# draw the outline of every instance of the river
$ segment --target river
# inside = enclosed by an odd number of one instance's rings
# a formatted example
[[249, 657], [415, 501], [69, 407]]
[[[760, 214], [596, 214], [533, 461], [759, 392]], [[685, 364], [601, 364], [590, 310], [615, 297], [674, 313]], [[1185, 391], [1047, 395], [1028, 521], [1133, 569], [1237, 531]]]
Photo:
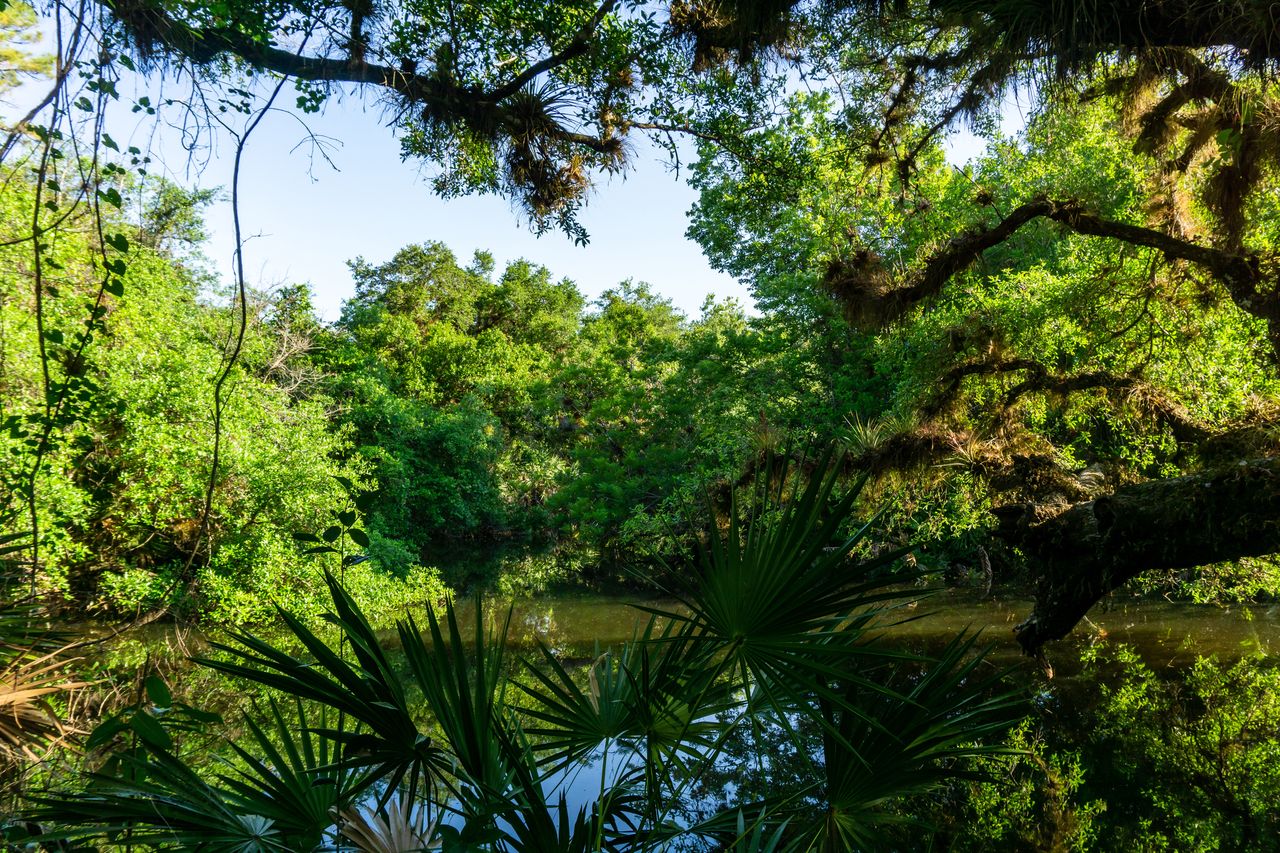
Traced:
[[[1177, 757], [1155, 741], [1192, 718], [1183, 716], [1169, 729], [1169, 714], [1201, 713], [1192, 705], [1120, 707], [1135, 735], [1105, 729], [1122, 680], [1135, 690], [1134, 659], [1145, 663], [1159, 691], [1183, 682], [1210, 655], [1224, 673], [1237, 660], [1280, 652], [1280, 606], [1222, 607], [1115, 596], [1094, 609], [1069, 638], [1045, 649], [1056, 673], [1052, 680], [1043, 667], [1020, 654], [1011, 629], [1031, 610], [1030, 600], [998, 593], [984, 598], [966, 592], [937, 592], [889, 612], [881, 624], [886, 640], [907, 650], [928, 654], [962, 631], [977, 631], [990, 647], [988, 671], [1008, 670], [1007, 686], [1025, 696], [1032, 726], [1018, 746], [1033, 749], [1034, 761], [1010, 764], [1006, 779], [1029, 786], [1025, 801], [1003, 795], [995, 801], [1002, 823], [993, 824], [990, 849], [1037, 849], [1049, 824], [1064, 839], [1090, 820], [1117, 839], [1145, 838], [1154, 829], [1144, 816], [1155, 803], [1170, 803], [1166, 824], [1186, 823], [1189, 810], [1210, 808], [1193, 797], [1194, 776], [1176, 768]], [[630, 639], [649, 617], [648, 608], [673, 610], [675, 602], [655, 597], [560, 593], [521, 598], [493, 597], [485, 602], [489, 615], [512, 612], [508, 642], [517, 657], [536, 658], [536, 644], [543, 643], [572, 669], [595, 658], [601, 649]], [[117, 683], [116, 696], [142, 695], [141, 683], [128, 687], [134, 674], [160, 673], [179, 700], [222, 713], [230, 724], [226, 732], [236, 738], [238, 710], [260, 702], [266, 693], [189, 662], [190, 655], [217, 654], [211, 643], [227, 639], [223, 631], [152, 625], [102, 644], [99, 665]], [[589, 803], [599, 790], [593, 762], [579, 776], [550, 779], [573, 808]], [[751, 779], [731, 767], [699, 795], [709, 803], [729, 789], [747, 791]], [[1173, 767], [1152, 789], [1133, 785], [1135, 771], [1150, 775], [1147, 752]], [[457, 608], [464, 637], [470, 635], [475, 605], [464, 599]], [[950, 846], [966, 828], [963, 817], [937, 834]], [[747, 743], [734, 758], [745, 768], [760, 746]], [[399, 637], [390, 629], [381, 634], [383, 645], [394, 652]], [[267, 627], [254, 633], [285, 643], [280, 631]], [[1241, 747], [1231, 738], [1212, 742], [1226, 751]], [[1097, 649], [1104, 652], [1090, 665], [1081, 660]], [[1276, 740], [1280, 733], [1267, 730], [1261, 737]], [[1266, 724], [1280, 729], [1280, 718]], [[1203, 822], [1207, 813], [1190, 815]], [[1122, 657], [1130, 649], [1138, 658]]]

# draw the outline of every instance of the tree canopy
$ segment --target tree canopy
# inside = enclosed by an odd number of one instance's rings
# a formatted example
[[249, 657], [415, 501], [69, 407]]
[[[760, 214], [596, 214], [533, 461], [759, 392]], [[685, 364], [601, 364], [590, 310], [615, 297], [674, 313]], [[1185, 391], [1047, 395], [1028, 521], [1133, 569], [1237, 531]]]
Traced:
[[[690, 229], [716, 265], [749, 281], [777, 336], [765, 345], [722, 309], [696, 327], [720, 340], [753, 341], [747, 373], [786, 376], [758, 406], [756, 435], [705, 453], [709, 470], [732, 480], [751, 465], [743, 448], [768, 433], [766, 411], [818, 434], [850, 433], [861, 465], [889, 477], [930, 464], [962, 469], [982, 495], [988, 529], [1039, 567], [1040, 604], [1020, 632], [1029, 651], [1066, 632], [1098, 597], [1146, 570], [1178, 570], [1277, 553], [1273, 396], [1280, 341], [1276, 172], [1280, 138], [1275, 9], [1269, 3], [1145, 0], [1086, 5], [1034, 0], [639, 2], [459, 3], [437, 2], [205, 3], [105, 0], [86, 4], [60, 49], [58, 85], [75, 69], [98, 100], [116, 99], [111, 68], [181, 70], [196, 86], [221, 85], [220, 104], [253, 113], [244, 76], [293, 82], [299, 109], [314, 110], [344, 86], [380, 93], [405, 154], [435, 164], [438, 193], [500, 192], [540, 229], [558, 227], [586, 240], [578, 215], [598, 177], [630, 167], [631, 139], [646, 133], [679, 154], [678, 138], [697, 143], [694, 181], [701, 194]], [[675, 377], [711, 388], [741, 377], [709, 358], [691, 362], [700, 345], [640, 287], [620, 287], [584, 320], [580, 295], [529, 267], [513, 267], [494, 282], [483, 258], [464, 271], [438, 247], [422, 246], [381, 265], [354, 263], [359, 292], [345, 312], [330, 365], [364, 363], [366, 376], [337, 392], [361, 401], [353, 429], [368, 439], [409, 417], [423, 433], [419, 459], [452, 435], [471, 434], [470, 524], [500, 525], [500, 489], [484, 477], [516, 445], [526, 462], [551, 447], [574, 470], [600, 473], [554, 497], [611, 538], [674, 494], [666, 489], [622, 487], [618, 473], [650, 467], [667, 483], [677, 466], [654, 448], [705, 447], [702, 412], [645, 413], [643, 399]], [[961, 170], [946, 160], [945, 138], [966, 126], [993, 141], [988, 154]], [[1008, 138], [999, 126], [1013, 92], [1030, 108], [1026, 132]], [[557, 425], [532, 442], [518, 436], [527, 416]], [[31, 116], [23, 126], [42, 136], [47, 166], [54, 137]], [[431, 522], [449, 526], [465, 516], [461, 509]]]

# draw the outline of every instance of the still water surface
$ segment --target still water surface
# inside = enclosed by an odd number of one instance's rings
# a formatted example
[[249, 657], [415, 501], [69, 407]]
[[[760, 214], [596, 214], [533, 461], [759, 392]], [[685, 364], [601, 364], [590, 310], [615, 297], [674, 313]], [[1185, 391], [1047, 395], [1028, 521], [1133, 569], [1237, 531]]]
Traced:
[[[1186, 665], [1198, 655], [1214, 655], [1228, 661], [1253, 652], [1280, 652], [1280, 605], [1226, 607], [1118, 597], [1098, 606], [1067, 640], [1047, 647], [1049, 657], [1067, 664], [1081, 646], [1103, 640], [1131, 645], [1154, 667]], [[626, 641], [649, 617], [642, 608], [673, 609], [679, 606], [669, 600], [639, 597], [600, 596], [583, 594], [520, 599], [496, 599], [485, 602], [490, 615], [512, 608], [510, 644], [531, 648], [538, 638], [570, 658], [590, 656], [597, 644], [602, 647]], [[931, 647], [952, 638], [958, 630], [978, 630], [993, 648], [993, 659], [1014, 662], [1021, 657], [1012, 629], [1032, 610], [1030, 599], [998, 597], [979, 598], [967, 592], [943, 592], [924, 598], [912, 606], [899, 609], [891, 621], [908, 620], [886, 626], [887, 637], [908, 647]], [[462, 620], [469, 624], [473, 606], [466, 600], [458, 607]]]
[[[993, 648], [989, 659], [994, 667], [1015, 667], [1014, 686], [1027, 691], [1040, 707], [1053, 706], [1055, 726], [1083, 725], [1087, 707], [1097, 696], [1092, 679], [1107, 678], [1098, 667], [1086, 672], [1080, 665], [1080, 650], [1094, 643], [1122, 643], [1134, 648], [1161, 677], [1175, 679], [1197, 656], [1216, 655], [1223, 664], [1254, 653], [1280, 653], [1280, 606], [1222, 607], [1116, 597], [1095, 609], [1069, 638], [1046, 649], [1057, 676], [1050, 682], [1039, 666], [1020, 655], [1012, 628], [1031, 611], [1030, 600], [1001, 596], [978, 598], [973, 593], [943, 592], [894, 611], [884, 630], [889, 641], [911, 651], [926, 652], [941, 646], [961, 630], [978, 631]], [[539, 640], [567, 662], [581, 664], [592, 660], [602, 648], [629, 640], [650, 617], [644, 608], [671, 609], [679, 606], [669, 600], [641, 597], [602, 596], [582, 593], [546, 595], [521, 599], [495, 598], [485, 601], [489, 616], [511, 610], [509, 642], [517, 656], [533, 658]], [[117, 673], [160, 667], [180, 698], [234, 718], [234, 709], [253, 701], [256, 690], [186, 662], [187, 655], [209, 653], [208, 637], [194, 631], [155, 625], [115, 641], [102, 662]], [[601, 771], [599, 755], [575, 771], [545, 780], [550, 793], [566, 795], [571, 814], [598, 795]], [[458, 607], [464, 636], [469, 636], [474, 623], [474, 604], [464, 599]], [[717, 787], [700, 795], [710, 803], [729, 787], [745, 781], [729, 772]], [[382, 634], [389, 649], [399, 642], [393, 630]], [[621, 755], [607, 762], [614, 774], [622, 766]], [[261, 634], [283, 641], [276, 632], [265, 630]]]
[[[1068, 639], [1048, 645], [1046, 652], [1061, 677], [1075, 674], [1079, 649], [1098, 642], [1122, 643], [1133, 647], [1154, 669], [1181, 669], [1199, 656], [1215, 655], [1225, 663], [1251, 653], [1280, 653], [1280, 605], [1218, 606], [1116, 597], [1096, 607]], [[489, 618], [512, 611], [508, 645], [521, 652], [533, 652], [539, 640], [569, 662], [593, 659], [604, 648], [630, 640], [651, 616], [644, 608], [679, 609], [678, 603], [662, 598], [581, 593], [560, 593], [528, 598], [487, 598], [484, 605]], [[884, 617], [886, 640], [920, 652], [942, 645], [959, 631], [980, 631], [982, 640], [993, 647], [990, 659], [1007, 666], [1024, 662], [1012, 630], [1033, 608], [1030, 599], [996, 596], [981, 598], [966, 592], [939, 592]], [[128, 667], [140, 656], [178, 667], [188, 654], [208, 651], [208, 635], [198, 630], [153, 624], [114, 641], [107, 650], [107, 660]], [[461, 599], [457, 608], [464, 638], [472, 634], [474, 608], [471, 599]], [[394, 629], [382, 632], [387, 647], [398, 644]], [[276, 632], [269, 628], [253, 632], [271, 639]]]

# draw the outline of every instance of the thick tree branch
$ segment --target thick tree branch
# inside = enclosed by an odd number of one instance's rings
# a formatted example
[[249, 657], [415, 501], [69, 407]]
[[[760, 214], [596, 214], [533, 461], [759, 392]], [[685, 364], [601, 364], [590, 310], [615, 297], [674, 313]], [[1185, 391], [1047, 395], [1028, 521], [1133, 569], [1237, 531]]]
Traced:
[[222, 54], [231, 54], [260, 69], [308, 81], [339, 82], [374, 85], [389, 88], [408, 97], [421, 98], [429, 95], [431, 78], [355, 59], [307, 56], [286, 50], [255, 39], [232, 27], [192, 27], [174, 18], [159, 3], [124, 3], [119, 0], [98, 0], [126, 29], [143, 53], [157, 50], [184, 57], [198, 64], [208, 63]]
[[[466, 122], [492, 124], [499, 104], [541, 75], [564, 65], [589, 49], [592, 37], [618, 0], [606, 0], [564, 49], [529, 66], [504, 84], [488, 91], [456, 84], [445, 74], [420, 73], [410, 64], [395, 68], [366, 61], [361, 54], [339, 57], [308, 56], [268, 44], [230, 27], [195, 28], [173, 18], [157, 4], [124, 5], [115, 0], [98, 0], [115, 14], [144, 49], [158, 47], [202, 65], [224, 54], [230, 54], [259, 69], [308, 81], [353, 84], [380, 88], [396, 94], [411, 103], [428, 106], [435, 113]], [[551, 135], [564, 142], [580, 145], [598, 153], [614, 154], [618, 142], [556, 127]]]
[[1043, 375], [1046, 371], [1042, 365], [1029, 359], [1017, 358], [974, 358], [961, 363], [951, 368], [939, 378], [940, 390], [921, 406], [920, 413], [925, 420], [932, 420], [951, 408], [953, 403], [958, 399], [965, 379], [972, 376], [990, 376], [1025, 371], [1038, 375]]
[[1224, 284], [1235, 303], [1247, 312], [1263, 319], [1280, 318], [1276, 305], [1264, 306], [1275, 301], [1271, 293], [1263, 295], [1259, 289], [1263, 281], [1259, 259], [1254, 255], [1229, 252], [1171, 236], [1155, 229], [1109, 220], [1086, 211], [1078, 201], [1050, 202], [1052, 206], [1046, 216], [1079, 234], [1115, 239], [1133, 245], [1155, 249], [1174, 259], [1184, 260], [1202, 266]]
[[1125, 486], [1111, 495], [1075, 505], [1061, 513], [1047, 515], [1042, 508], [1031, 504], [998, 509], [1001, 536], [1041, 565], [1041, 577], [1032, 614], [1016, 628], [1018, 639], [1027, 653], [1036, 653], [1047, 642], [1065, 637], [1094, 604], [1111, 591], [1143, 572], [1165, 569], [1184, 569], [1280, 551], [1280, 459], [1272, 458], [1239, 463], [1229, 469]]
[[1257, 66], [1280, 58], [1280, 11], [1270, 0], [1118, 0], [1104, 4], [1081, 5], [1050, 0], [1027, 0], [1019, 3], [997, 4], [975, 0], [938, 0], [930, 6], [942, 15], [953, 15], [962, 21], [979, 11], [987, 16], [986, 31], [1014, 36], [1018, 44], [1043, 45], [1057, 57], [1065, 69], [1120, 50], [1140, 50], [1155, 47], [1202, 49], [1228, 47], [1242, 54], [1246, 63]]
[[1006, 409], [1028, 393], [1042, 393], [1065, 395], [1080, 391], [1094, 389], [1123, 393], [1128, 401], [1144, 414], [1168, 427], [1176, 440], [1182, 443], [1195, 443], [1204, 441], [1214, 435], [1213, 430], [1187, 413], [1185, 409], [1161, 390], [1150, 385], [1139, 376], [1115, 374], [1109, 371], [1090, 371], [1065, 375], [1052, 375], [1036, 364], [1038, 369], [1006, 393], [1002, 404]]
[[1051, 214], [1054, 203], [1046, 199], [1038, 199], [1018, 207], [994, 227], [978, 226], [951, 239], [944, 249], [936, 253], [904, 284], [895, 286], [879, 257], [865, 252], [856, 253], [851, 259], [833, 262], [828, 269], [824, 282], [845, 308], [852, 321], [864, 325], [882, 325], [899, 318], [914, 305], [937, 294], [952, 277], [975, 262], [985, 251], [1002, 243], [1028, 222]]
[[1235, 304], [1247, 313], [1267, 322], [1273, 352], [1280, 358], [1280, 299], [1273, 281], [1267, 282], [1259, 257], [1251, 253], [1235, 253], [1181, 239], [1151, 228], [1110, 220], [1088, 211], [1076, 200], [1058, 201], [1038, 198], [1019, 206], [995, 226], [978, 226], [952, 239], [944, 248], [930, 256], [905, 283], [895, 284], [879, 258], [865, 251], [830, 264], [824, 282], [842, 304], [851, 321], [864, 325], [882, 325], [897, 319], [916, 304], [939, 293], [952, 277], [975, 262], [986, 251], [1004, 242], [1026, 224], [1042, 217], [1056, 222], [1077, 234], [1106, 238], [1162, 252], [1167, 258], [1191, 262], [1204, 268], [1223, 284]]

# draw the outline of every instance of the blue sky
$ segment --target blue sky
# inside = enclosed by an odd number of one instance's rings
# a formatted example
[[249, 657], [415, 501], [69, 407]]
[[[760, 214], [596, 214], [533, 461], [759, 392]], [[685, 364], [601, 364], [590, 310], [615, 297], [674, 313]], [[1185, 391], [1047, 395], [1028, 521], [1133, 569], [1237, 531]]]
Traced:
[[[390, 259], [398, 249], [411, 243], [436, 240], [447, 244], [464, 264], [478, 248], [492, 252], [500, 267], [519, 257], [547, 266], [555, 275], [571, 278], [590, 299], [628, 277], [647, 282], [689, 316], [696, 316], [707, 295], [735, 298], [751, 307], [748, 287], [710, 267], [698, 246], [686, 238], [687, 212], [697, 196], [657, 151], [639, 142], [626, 174], [602, 179], [581, 218], [591, 237], [589, 246], [578, 246], [559, 232], [534, 235], [504, 199], [484, 195], [443, 201], [431, 192], [428, 167], [418, 161], [402, 162], [398, 143], [377, 103], [349, 93], [329, 100], [322, 114], [302, 117], [285, 108], [270, 113], [254, 133], [243, 161], [241, 183], [246, 275], [252, 285], [265, 288], [300, 282], [310, 283], [321, 315], [332, 320], [353, 288], [346, 262], [360, 255], [374, 263]], [[228, 196], [209, 210], [207, 219], [211, 240], [206, 252], [225, 281], [232, 281], [233, 231], [229, 195], [234, 147], [228, 135], [206, 140], [210, 145], [192, 158], [184, 148], [182, 130], [128, 113], [130, 100], [146, 93], [158, 104], [163, 84], [130, 76], [120, 88], [123, 96], [108, 127], [122, 146], [131, 144], [153, 153], [153, 170], [187, 186], [226, 187]], [[949, 145], [952, 160], [962, 163], [979, 150], [979, 141], [966, 134], [957, 134]], [[40, 83], [13, 94], [11, 115], [44, 92]], [[319, 138], [329, 159], [315, 155], [309, 136]], [[294, 95], [286, 86], [279, 103], [290, 107]]]
[[[296, 116], [282, 112], [270, 113], [253, 134], [242, 165], [242, 229], [251, 239], [245, 244], [246, 273], [251, 283], [268, 286], [297, 282], [311, 283], [321, 315], [332, 320], [353, 288], [346, 262], [357, 256], [379, 263], [409, 243], [436, 240], [447, 244], [464, 264], [478, 248], [492, 252], [500, 265], [520, 257], [547, 266], [555, 275], [571, 278], [590, 299], [627, 278], [647, 282], [692, 318], [709, 294], [752, 304], [747, 286], [711, 268], [698, 245], [685, 237], [688, 211], [697, 197], [659, 151], [638, 143], [630, 168], [624, 175], [603, 178], [581, 218], [592, 239], [584, 248], [557, 231], [535, 236], [504, 199], [486, 195], [444, 200], [431, 192], [429, 167], [418, 161], [401, 162], [399, 143], [384, 123], [381, 108], [354, 96], [331, 100], [322, 116], [306, 116], [307, 130]], [[230, 188], [233, 147], [227, 138], [218, 141], [207, 162], [191, 164], [171, 130], [157, 140], [167, 174], [182, 183]], [[229, 273], [233, 247], [230, 204], [225, 202], [210, 210], [211, 258]], [[978, 140], [960, 134], [951, 140], [951, 157], [961, 162], [978, 152]], [[322, 139], [331, 164], [313, 154], [307, 131]]]
[[[399, 145], [377, 106], [351, 96], [331, 101], [322, 115], [305, 117], [310, 132], [323, 139], [332, 165], [315, 155], [299, 117], [282, 111], [270, 113], [252, 135], [242, 164], [240, 210], [246, 241], [246, 273], [251, 283], [268, 286], [303, 281], [312, 285], [320, 313], [331, 320], [353, 288], [346, 262], [358, 255], [379, 263], [409, 243], [436, 240], [447, 244], [464, 264], [478, 248], [491, 251], [501, 266], [520, 257], [547, 266], [556, 276], [571, 277], [590, 298], [628, 278], [645, 281], [693, 317], [708, 294], [751, 302], [746, 286], [710, 268], [697, 245], [685, 238], [686, 212], [697, 196], [648, 146], [637, 146], [632, 170], [602, 181], [581, 218], [592, 239], [582, 248], [557, 231], [535, 236], [505, 200], [487, 195], [443, 201], [431, 192], [428, 169], [419, 161], [401, 162]], [[230, 187], [234, 149], [229, 137], [217, 138], [206, 155], [189, 158], [181, 144], [181, 134], [169, 127], [154, 138], [154, 169], [185, 185]], [[224, 275], [229, 274], [233, 245], [230, 203], [224, 202], [209, 210], [210, 256]], [[152, 129], [144, 122], [118, 142], [145, 148]], [[280, 100], [291, 101], [287, 88]]]

